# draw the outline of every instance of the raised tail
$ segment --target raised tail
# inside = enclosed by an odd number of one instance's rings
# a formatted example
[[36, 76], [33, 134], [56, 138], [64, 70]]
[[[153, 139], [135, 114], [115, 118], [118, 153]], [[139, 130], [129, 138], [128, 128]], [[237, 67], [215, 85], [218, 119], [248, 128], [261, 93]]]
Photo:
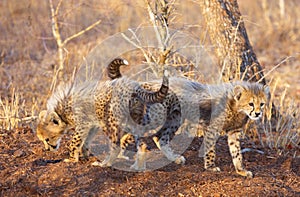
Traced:
[[126, 66], [129, 65], [128, 61], [124, 59], [120, 58], [117, 58], [113, 60], [107, 67], [107, 72], [108, 76], [110, 79], [114, 79], [122, 77], [120, 70], [120, 67], [124, 65]]
[[148, 91], [141, 87], [138, 88], [134, 96], [135, 98], [135, 96], [142, 100], [143, 102], [151, 104], [152, 103], [159, 103], [163, 101], [168, 94], [169, 86], [169, 72], [166, 70], [164, 70], [162, 83], [160, 89], [157, 91], [156, 92]]

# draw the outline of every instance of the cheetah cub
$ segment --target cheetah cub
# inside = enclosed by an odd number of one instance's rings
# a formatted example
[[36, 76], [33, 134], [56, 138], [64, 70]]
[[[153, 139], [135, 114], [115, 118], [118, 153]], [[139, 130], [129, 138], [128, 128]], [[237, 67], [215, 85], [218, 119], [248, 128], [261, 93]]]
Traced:
[[[226, 134], [228, 137], [228, 144], [236, 172], [242, 176], [253, 177], [252, 172], [245, 169], [242, 164], [242, 157], [239, 139], [240, 139], [241, 131], [246, 125], [248, 119], [257, 120], [262, 117], [264, 107], [266, 102], [268, 102], [269, 88], [260, 84], [242, 81], [235, 82], [216, 85], [208, 85], [178, 77], [170, 77], [169, 94], [174, 94], [175, 102], [164, 105], [164, 107], [177, 106], [177, 110], [173, 111], [177, 113], [168, 113], [162, 129], [169, 130], [169, 134], [173, 135], [179, 127], [186, 120], [196, 124], [200, 124], [204, 131], [204, 165], [205, 169], [213, 171], [220, 171], [220, 168], [215, 165], [215, 145], [220, 135]], [[138, 102], [133, 105], [129, 106], [131, 111], [130, 116], [138, 123], [144, 116], [144, 109], [148, 106]], [[141, 86], [150, 91], [156, 91], [159, 87], [159, 81], [153, 81], [140, 84]], [[170, 160], [176, 160], [170, 149], [165, 154]], [[158, 147], [163, 147], [160, 145], [161, 139], [154, 136], [154, 140]], [[121, 77], [119, 67], [115, 67], [114, 72], [118, 73], [113, 76]], [[170, 142], [163, 143], [164, 146]], [[177, 114], [176, 118], [173, 114]], [[175, 158], [181, 158], [177, 156]]]
[[129, 105], [130, 101], [133, 97], [137, 98], [140, 102], [147, 104], [161, 103], [168, 93], [169, 82], [168, 80], [169, 76], [167, 71], [165, 71], [163, 77], [160, 88], [156, 91], [149, 91], [140, 86], [140, 83], [124, 77], [109, 81], [86, 81], [79, 85], [67, 84], [59, 87], [47, 101], [47, 110], [40, 111], [37, 128], [37, 136], [44, 144], [46, 150], [53, 151], [59, 149], [61, 138], [69, 128], [75, 128], [69, 148], [69, 158], [64, 160], [66, 162], [78, 162], [80, 156], [87, 156], [89, 145], [96, 133], [101, 128], [104, 134], [108, 136], [110, 140], [110, 155], [99, 165], [104, 166], [111, 166], [117, 158], [119, 150], [118, 146], [121, 137], [125, 134], [121, 127], [123, 122], [130, 124], [129, 116], [130, 118]]

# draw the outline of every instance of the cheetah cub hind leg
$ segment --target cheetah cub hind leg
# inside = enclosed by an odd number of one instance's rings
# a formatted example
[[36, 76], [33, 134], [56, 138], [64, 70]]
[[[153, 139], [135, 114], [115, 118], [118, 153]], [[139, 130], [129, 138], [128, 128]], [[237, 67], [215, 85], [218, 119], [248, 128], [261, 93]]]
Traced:
[[184, 157], [185, 156], [179, 155], [174, 153], [170, 147], [169, 144], [161, 145], [162, 144], [162, 140], [159, 140], [157, 136], [153, 137], [153, 141], [154, 141], [156, 145], [162, 152], [167, 158], [168, 160], [173, 161], [177, 164], [183, 164], [181, 165], [185, 164], [186, 160]]
[[130, 133], [125, 134], [122, 138], [121, 137], [120, 144], [121, 150], [119, 154], [118, 153], [118, 158], [122, 159], [129, 160], [129, 157], [127, 156], [125, 156], [125, 152], [127, 147], [128, 147], [129, 144], [134, 144], [136, 140], [135, 141], [135, 136]]
[[93, 166], [108, 167], [112, 166], [117, 158], [120, 151], [116, 144], [112, 144], [110, 148], [109, 156], [108, 154], [104, 161], [101, 162], [97, 161], [93, 162], [92, 165]]
[[129, 168], [135, 171], [145, 171], [146, 169], [146, 165], [147, 153], [149, 150], [147, 144], [145, 142], [141, 141], [142, 142], [138, 142], [137, 149], [138, 149], [137, 153], [135, 157], [135, 163]]

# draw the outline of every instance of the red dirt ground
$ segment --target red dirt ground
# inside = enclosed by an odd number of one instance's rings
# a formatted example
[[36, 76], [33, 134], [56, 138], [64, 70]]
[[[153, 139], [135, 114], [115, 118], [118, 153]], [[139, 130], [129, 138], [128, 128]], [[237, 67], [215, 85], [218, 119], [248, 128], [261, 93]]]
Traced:
[[[290, 150], [289, 154], [278, 156], [275, 151], [263, 149], [264, 154], [260, 154], [256, 152], [246, 152], [244, 155], [244, 163], [247, 169], [251, 170], [254, 174], [254, 178], [251, 179], [242, 177], [236, 174], [229, 153], [225, 136], [218, 141], [217, 152], [217, 163], [223, 172], [216, 173], [205, 171], [203, 167], [203, 159], [198, 156], [198, 151], [203, 138], [195, 138], [184, 154], [187, 160], [186, 164], [182, 166], [172, 163], [162, 168], [153, 171], [141, 172], [130, 172], [118, 170], [107, 167], [103, 168], [91, 166], [91, 162], [96, 161], [94, 157], [78, 163], [65, 163], [61, 161], [68, 156], [65, 137], [59, 151], [55, 152], [44, 152], [43, 145], [37, 138], [32, 130], [28, 128], [24, 128], [11, 131], [0, 130], [0, 153], [1, 157], [0, 164], [0, 196], [117, 196], [300, 196], [300, 165], [299, 150]], [[243, 147], [251, 146], [243, 141]], [[299, 153], [296, 157], [294, 152]]]

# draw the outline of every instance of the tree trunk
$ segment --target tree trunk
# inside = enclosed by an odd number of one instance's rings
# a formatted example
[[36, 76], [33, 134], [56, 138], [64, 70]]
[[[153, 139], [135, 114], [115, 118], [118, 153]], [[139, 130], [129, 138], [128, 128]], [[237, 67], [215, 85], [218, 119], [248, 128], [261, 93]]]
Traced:
[[262, 68], [257, 59], [249, 40], [238, 5], [237, 0], [201, 0], [200, 3], [202, 13], [207, 25], [208, 32], [210, 36], [211, 42], [214, 45], [219, 65], [222, 69], [222, 75], [223, 81], [229, 81], [235, 79], [239, 79], [253, 81], [258, 81], [264, 85], [266, 84], [262, 70]]

